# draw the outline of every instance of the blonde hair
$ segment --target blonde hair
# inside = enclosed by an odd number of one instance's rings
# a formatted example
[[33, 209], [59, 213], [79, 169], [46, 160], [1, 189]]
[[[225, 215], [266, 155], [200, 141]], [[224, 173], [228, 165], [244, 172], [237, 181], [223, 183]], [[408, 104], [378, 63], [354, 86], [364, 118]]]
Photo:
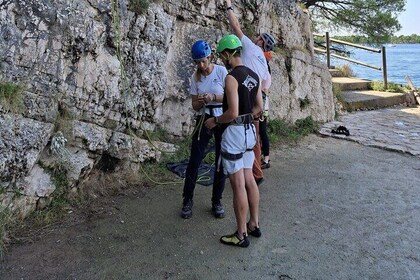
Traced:
[[[202, 81], [201, 80], [202, 74], [200, 70], [199, 71], [198, 66], [195, 72], [194, 77], [194, 78], [196, 82]], [[208, 60], [208, 61], [210, 65], [214, 63], [212, 63], [213, 54], [211, 54], [205, 58]]]
[[197, 82], [201, 81], [201, 75], [202, 75], [200, 70], [197, 68], [194, 75], [195, 81]]

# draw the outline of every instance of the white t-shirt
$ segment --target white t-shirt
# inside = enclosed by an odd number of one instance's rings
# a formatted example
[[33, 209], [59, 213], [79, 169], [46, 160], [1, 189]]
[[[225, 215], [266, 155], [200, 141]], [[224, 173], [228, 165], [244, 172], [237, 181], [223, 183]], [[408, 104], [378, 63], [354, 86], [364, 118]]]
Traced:
[[258, 74], [261, 80], [267, 80], [269, 72], [268, 71], [267, 61], [261, 48], [255, 44], [245, 35], [241, 39], [242, 46], [241, 57], [242, 63]]
[[[224, 89], [225, 79], [228, 73], [225, 67], [215, 64], [212, 72], [207, 76], [201, 74], [201, 79], [198, 81], [195, 80], [195, 73], [192, 75], [191, 80], [190, 95], [198, 95], [202, 94], [211, 93], [217, 95], [224, 95]], [[212, 108], [213, 115], [218, 117], [223, 114], [223, 110], [221, 106], [220, 108]], [[222, 102], [217, 102], [212, 101], [207, 105], [222, 105]], [[205, 107], [205, 113], [210, 115], [210, 109]], [[203, 113], [204, 106], [200, 112]]]

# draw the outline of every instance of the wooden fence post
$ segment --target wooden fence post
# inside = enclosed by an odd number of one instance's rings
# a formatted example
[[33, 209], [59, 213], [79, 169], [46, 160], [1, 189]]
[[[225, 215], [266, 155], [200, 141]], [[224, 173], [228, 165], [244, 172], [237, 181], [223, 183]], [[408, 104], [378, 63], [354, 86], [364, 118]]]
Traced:
[[330, 43], [329, 32], [326, 32], [326, 37], [325, 35], [326, 41], [326, 50], [327, 62], [327, 66], [329, 70], [331, 68], [330, 53]]
[[387, 86], [387, 72], [386, 55], [386, 50], [385, 46], [382, 46], [382, 61], [383, 75], [384, 87], [386, 91], [388, 87]]

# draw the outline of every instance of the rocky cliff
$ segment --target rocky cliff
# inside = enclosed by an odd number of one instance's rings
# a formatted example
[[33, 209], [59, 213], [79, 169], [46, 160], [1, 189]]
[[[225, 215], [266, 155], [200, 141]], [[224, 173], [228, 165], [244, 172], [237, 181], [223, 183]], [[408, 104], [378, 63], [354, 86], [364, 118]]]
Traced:
[[[0, 0], [0, 204], [23, 216], [48, 202], [57, 185], [49, 170], [56, 164], [70, 165], [66, 184], [74, 189], [86, 178], [104, 157], [113, 159], [122, 166], [160, 157], [161, 151], [174, 148], [164, 143], [149, 144], [145, 132], [162, 129], [175, 136], [186, 136], [192, 131], [192, 113], [188, 91], [189, 79], [194, 67], [189, 55], [192, 43], [199, 38], [214, 42], [229, 31], [226, 15], [221, 0], [180, 1], [114, 0]], [[258, 31], [270, 32], [278, 39], [279, 45], [271, 63], [273, 82], [270, 94], [271, 116], [292, 122], [309, 116], [318, 121], [328, 121], [334, 118], [334, 109], [331, 80], [326, 66], [317, 61], [314, 55], [309, 21], [292, 0], [242, 0], [235, 2], [235, 11], [248, 35]], [[301, 106], [304, 99], [307, 106]]]

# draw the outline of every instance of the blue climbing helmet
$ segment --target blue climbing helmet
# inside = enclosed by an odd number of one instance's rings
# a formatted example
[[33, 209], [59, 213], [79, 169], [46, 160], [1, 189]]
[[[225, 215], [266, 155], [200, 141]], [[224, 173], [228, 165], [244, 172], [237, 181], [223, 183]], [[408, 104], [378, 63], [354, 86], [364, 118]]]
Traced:
[[192, 56], [193, 59], [196, 60], [205, 58], [209, 56], [211, 56], [210, 55], [212, 51], [210, 46], [206, 41], [202, 40], [197, 40], [193, 45], [191, 50]]

